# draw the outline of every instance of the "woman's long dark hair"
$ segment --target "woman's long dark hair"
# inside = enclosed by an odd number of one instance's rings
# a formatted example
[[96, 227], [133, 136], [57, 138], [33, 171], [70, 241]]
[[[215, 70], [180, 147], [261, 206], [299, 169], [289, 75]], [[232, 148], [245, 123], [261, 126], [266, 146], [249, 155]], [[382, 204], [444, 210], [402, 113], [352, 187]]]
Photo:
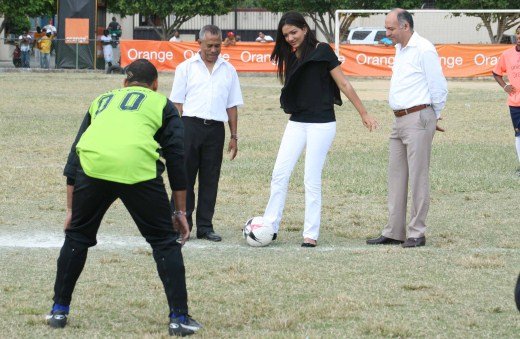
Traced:
[[307, 30], [304, 40], [298, 48], [300, 53], [299, 58], [301, 60], [305, 59], [306, 56], [315, 49], [318, 42], [317, 38], [311, 30], [304, 18], [303, 15], [295, 11], [291, 11], [284, 14], [280, 20], [277, 31], [276, 40], [274, 48], [270, 58], [272, 62], [277, 63], [277, 75], [281, 82], [283, 83], [292, 66], [288, 63], [289, 57], [292, 52], [292, 48], [286, 41], [281, 28], [285, 25], [291, 25], [302, 29], [306, 28]]

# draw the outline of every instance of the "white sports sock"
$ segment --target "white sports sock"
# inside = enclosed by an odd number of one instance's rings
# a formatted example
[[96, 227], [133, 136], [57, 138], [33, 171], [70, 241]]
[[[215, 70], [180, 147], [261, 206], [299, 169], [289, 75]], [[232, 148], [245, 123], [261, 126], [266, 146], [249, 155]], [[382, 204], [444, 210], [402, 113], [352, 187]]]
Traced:
[[520, 136], [518, 136], [514, 139], [516, 139], [516, 149], [519, 161], [520, 161]]

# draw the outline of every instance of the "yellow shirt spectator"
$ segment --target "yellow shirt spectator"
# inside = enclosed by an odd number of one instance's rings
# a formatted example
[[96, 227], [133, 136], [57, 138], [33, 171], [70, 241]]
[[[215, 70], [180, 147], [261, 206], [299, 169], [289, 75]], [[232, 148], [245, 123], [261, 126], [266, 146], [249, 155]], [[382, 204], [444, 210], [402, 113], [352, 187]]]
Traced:
[[41, 38], [40, 45], [41, 53], [43, 53], [50, 54], [50, 53], [52, 41], [51, 37], [45, 36]]

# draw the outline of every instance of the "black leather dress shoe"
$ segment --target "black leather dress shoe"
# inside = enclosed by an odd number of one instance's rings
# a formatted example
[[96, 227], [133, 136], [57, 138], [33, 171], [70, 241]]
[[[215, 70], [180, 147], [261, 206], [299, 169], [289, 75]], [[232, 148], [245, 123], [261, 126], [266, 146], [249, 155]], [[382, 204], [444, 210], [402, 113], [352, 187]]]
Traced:
[[425, 246], [426, 242], [426, 238], [423, 236], [424, 237], [414, 238], [408, 238], [402, 245], [403, 249], [404, 248], [416, 247]]
[[365, 242], [369, 245], [396, 245], [401, 244], [404, 242], [402, 241], [386, 237], [381, 235], [377, 238], [371, 239], [369, 239]]
[[201, 234], [197, 234], [197, 238], [200, 239], [205, 239], [211, 241], [218, 242], [222, 240], [222, 237], [213, 231], [208, 231], [208, 232]]

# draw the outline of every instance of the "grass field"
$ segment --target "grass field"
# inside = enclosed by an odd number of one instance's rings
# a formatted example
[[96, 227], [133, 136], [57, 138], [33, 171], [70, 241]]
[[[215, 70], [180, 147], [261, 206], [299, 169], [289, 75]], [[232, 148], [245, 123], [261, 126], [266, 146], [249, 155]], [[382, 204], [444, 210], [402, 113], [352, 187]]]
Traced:
[[[240, 77], [246, 105], [239, 112], [239, 155], [234, 161], [224, 160], [214, 228], [225, 238], [221, 244], [192, 239], [184, 249], [191, 314], [204, 325], [199, 337], [261, 338], [454, 337], [519, 338], [520, 316], [514, 305], [513, 288], [520, 269], [519, 218], [520, 178], [514, 175], [517, 164], [510, 119], [503, 92], [493, 81], [449, 81], [450, 93], [442, 124], [448, 131], [435, 136], [431, 170], [432, 200], [428, 221], [427, 246], [420, 249], [365, 246], [365, 238], [377, 236], [386, 220], [386, 178], [388, 137], [393, 117], [386, 102], [389, 80], [351, 80], [370, 112], [380, 121], [381, 129], [368, 134], [349, 102], [337, 108], [338, 129], [323, 175], [323, 206], [321, 235], [316, 249], [300, 248], [304, 210], [303, 162], [299, 162], [294, 172], [278, 240], [267, 248], [249, 248], [241, 237], [241, 227], [248, 217], [261, 215], [268, 199], [270, 175], [287, 118], [279, 108], [279, 85], [273, 77]], [[166, 337], [168, 308], [150, 251], [122, 204], [117, 201], [106, 215], [99, 234], [100, 245], [92, 249], [74, 295], [67, 329], [53, 331], [45, 325], [44, 316], [49, 310], [65, 211], [65, 180], [61, 173], [72, 141], [91, 101], [102, 92], [122, 85], [122, 76], [87, 73], [0, 73], [0, 213], [0, 337]], [[160, 91], [168, 96], [173, 75], [160, 74]]]

